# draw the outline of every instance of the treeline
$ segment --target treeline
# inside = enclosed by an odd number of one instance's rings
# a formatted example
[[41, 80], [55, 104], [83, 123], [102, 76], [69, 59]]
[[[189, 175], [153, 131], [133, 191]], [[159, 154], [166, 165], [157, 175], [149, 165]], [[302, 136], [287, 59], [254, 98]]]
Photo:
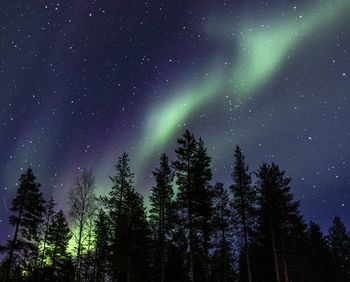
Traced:
[[306, 224], [300, 211], [299, 202], [295, 200], [290, 190], [291, 179], [275, 164], [262, 164], [254, 174], [254, 183], [241, 149], [237, 145], [234, 154], [231, 185], [220, 183], [212, 184], [211, 159], [201, 138], [197, 139], [187, 130], [178, 141], [175, 160], [170, 162], [166, 154], [160, 155], [160, 164], [153, 170], [154, 184], [150, 191], [149, 208], [145, 208], [142, 196], [134, 189], [133, 182], [134, 175], [130, 169], [128, 156], [125, 152], [118, 160], [115, 167], [115, 175], [111, 177], [112, 187], [108, 194], [99, 198], [94, 194], [95, 184], [92, 172], [85, 169], [78, 178], [69, 196], [67, 214], [56, 210], [54, 199], [45, 201], [40, 191], [40, 186], [30, 168], [20, 177], [17, 194], [12, 203], [10, 221], [15, 234], [1, 250], [4, 258], [1, 265], [2, 281], [96, 281], [145, 282], [149, 281], [170, 282], [195, 282], [264, 281], [268, 282], [309, 281], [350, 281], [350, 235], [339, 217], [334, 217], [327, 236], [323, 234], [319, 226], [313, 222]]

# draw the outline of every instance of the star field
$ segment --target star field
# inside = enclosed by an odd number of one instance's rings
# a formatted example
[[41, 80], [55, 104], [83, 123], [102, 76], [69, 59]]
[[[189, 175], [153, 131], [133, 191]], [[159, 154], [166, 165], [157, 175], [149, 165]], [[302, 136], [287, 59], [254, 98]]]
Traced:
[[349, 19], [350, 5], [347, 0], [277, 1], [112, 1], [103, 0], [53, 1], [21, 1], [14, 0], [0, 2], [0, 196], [0, 229], [3, 240], [11, 233], [7, 221], [9, 214], [8, 208], [14, 195], [20, 173], [31, 165], [46, 196], [54, 195], [60, 208], [65, 207], [68, 192], [80, 171], [85, 168], [93, 168], [99, 193], [107, 191], [111, 185], [108, 176], [113, 174], [115, 161], [125, 150], [129, 153], [136, 176], [136, 188], [147, 197], [153, 182], [151, 172], [161, 152], [172, 154], [178, 138], [187, 127], [197, 136], [202, 136], [213, 159], [214, 178], [230, 186], [234, 147], [237, 143], [242, 147], [252, 172], [264, 161], [278, 163], [292, 178], [292, 190], [300, 201], [302, 210], [307, 220], [312, 219], [326, 228], [334, 215], [339, 215], [349, 225], [350, 203], [350, 100], [350, 36]]

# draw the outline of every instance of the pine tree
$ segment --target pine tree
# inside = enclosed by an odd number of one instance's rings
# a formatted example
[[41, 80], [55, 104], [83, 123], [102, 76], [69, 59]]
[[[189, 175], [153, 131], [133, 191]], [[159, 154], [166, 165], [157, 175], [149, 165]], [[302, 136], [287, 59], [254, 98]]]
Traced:
[[105, 212], [101, 208], [97, 215], [95, 222], [95, 227], [94, 231], [95, 235], [95, 254], [94, 263], [93, 280], [99, 282], [104, 282], [107, 277], [107, 273], [110, 256], [110, 231], [108, 218]]
[[77, 245], [76, 250], [76, 270], [75, 281], [80, 281], [81, 269], [81, 257], [84, 247], [84, 242], [86, 238], [86, 233], [88, 225], [95, 211], [95, 200], [96, 198], [94, 192], [95, 186], [95, 182], [94, 177], [91, 170], [84, 169], [81, 174], [77, 179], [75, 185], [71, 191], [69, 198], [69, 216], [73, 223], [73, 226], [77, 228], [77, 234], [73, 233]]
[[214, 211], [212, 223], [214, 230], [214, 246], [212, 264], [212, 281], [225, 282], [229, 281], [232, 271], [230, 255], [230, 234], [229, 230], [230, 230], [231, 213], [229, 205], [230, 200], [228, 192], [224, 187], [223, 183], [216, 183], [214, 187], [213, 202], [213, 209]]
[[[200, 250], [198, 250], [199, 254], [197, 254], [198, 259], [197, 268], [197, 277], [200, 281], [209, 282], [209, 251], [211, 247], [211, 237], [213, 230], [211, 220], [214, 212], [212, 204], [213, 192], [210, 183], [212, 176], [212, 172], [210, 167], [211, 163], [211, 159], [208, 155], [203, 141], [200, 137], [196, 143], [195, 156], [193, 172], [194, 176], [193, 199], [193, 211], [195, 231], [199, 236]], [[202, 277], [198, 276], [202, 273]]]
[[202, 139], [196, 140], [193, 135], [187, 130], [182, 137], [178, 141], [179, 147], [175, 150], [177, 158], [173, 163], [176, 176], [176, 181], [179, 191], [177, 195], [176, 201], [181, 227], [176, 228], [183, 231], [186, 244], [186, 254], [187, 273], [188, 281], [209, 281], [209, 258], [210, 242], [212, 230], [211, 223], [211, 219], [213, 211], [212, 206], [212, 189], [209, 182], [212, 176], [210, 165], [211, 159], [208, 155]]
[[334, 274], [334, 266], [333, 264], [329, 246], [328, 246], [326, 241], [320, 228], [316, 223], [310, 221], [307, 231], [307, 247], [304, 251], [304, 255], [306, 256], [305, 269], [303, 273], [303, 281], [307, 282], [308, 281], [312, 282], [315, 281], [321, 282], [336, 281]]
[[343, 282], [350, 281], [350, 235], [346, 228], [344, 224], [339, 217], [335, 216], [333, 220], [331, 227], [329, 229], [328, 241], [331, 248], [332, 256], [333, 254], [333, 259], [337, 269], [337, 281]]
[[65, 266], [69, 256], [68, 257], [67, 249], [69, 241], [71, 237], [69, 226], [61, 209], [60, 211], [53, 216], [52, 220], [48, 229], [47, 238], [47, 254], [50, 259], [51, 263], [52, 273], [52, 278], [57, 281], [57, 280], [61, 281], [65, 277], [67, 277]]
[[160, 163], [159, 168], [155, 168], [153, 175], [157, 184], [152, 187], [150, 199], [150, 217], [151, 223], [157, 231], [155, 238], [156, 246], [155, 259], [155, 271], [159, 273], [159, 281], [164, 282], [165, 280], [166, 259], [167, 245], [167, 238], [169, 237], [172, 226], [172, 222], [174, 210], [174, 206], [172, 198], [174, 193], [172, 187], [173, 173], [169, 165], [168, 158], [164, 153], [160, 158]]
[[136, 282], [145, 282], [149, 281], [149, 271], [150, 261], [149, 257], [150, 253], [149, 245], [150, 237], [150, 233], [142, 198], [141, 194], [132, 189], [126, 192], [126, 200], [125, 211], [123, 214], [123, 221], [126, 222], [126, 227], [123, 233], [121, 244], [124, 249], [125, 258], [123, 261], [125, 262], [124, 277], [126, 277], [125, 281]]
[[182, 138], [178, 139], [179, 148], [175, 150], [177, 156], [177, 160], [173, 162], [173, 167], [175, 168], [176, 176], [176, 183], [178, 186], [179, 191], [177, 195], [177, 204], [182, 223], [184, 226], [186, 241], [186, 245], [187, 278], [189, 282], [194, 282], [194, 264], [193, 255], [196, 236], [194, 226], [194, 204], [195, 199], [194, 178], [194, 167], [196, 155], [196, 146], [197, 142], [193, 136], [187, 129]]
[[26, 173], [22, 174], [19, 180], [20, 183], [16, 196], [13, 201], [10, 209], [14, 214], [10, 216], [9, 221], [11, 225], [15, 227], [15, 232], [12, 240], [8, 242], [8, 250], [7, 264], [4, 279], [5, 282], [11, 280], [11, 273], [14, 257], [25, 258], [27, 263], [31, 259], [38, 257], [38, 225], [40, 225], [42, 221], [42, 215], [44, 211], [44, 204], [45, 202], [40, 191], [40, 184], [37, 182], [35, 177], [31, 168], [28, 168]]
[[248, 281], [252, 282], [252, 274], [250, 253], [249, 242], [254, 226], [256, 202], [256, 192], [251, 183], [251, 176], [249, 172], [248, 167], [245, 163], [245, 159], [240, 147], [236, 146], [234, 157], [235, 157], [234, 169], [232, 177], [234, 184], [230, 187], [233, 195], [232, 205], [233, 211], [233, 217], [236, 229], [238, 232], [238, 236], [243, 242], [243, 253], [245, 256], [246, 269]]
[[284, 176], [285, 172], [280, 170], [278, 166], [273, 163], [271, 165], [263, 164], [255, 175], [258, 177], [258, 186], [259, 194], [258, 201], [259, 205], [257, 226], [256, 243], [260, 245], [261, 254], [270, 254], [275, 269], [271, 269], [269, 263], [265, 264], [261, 263], [259, 265], [263, 272], [260, 276], [271, 277], [275, 276], [275, 281], [282, 281], [282, 277], [285, 282], [288, 282], [290, 278], [290, 264], [294, 270], [299, 259], [298, 254], [304, 243], [305, 229], [305, 225], [299, 211], [299, 202], [294, 200], [289, 187], [291, 179]]

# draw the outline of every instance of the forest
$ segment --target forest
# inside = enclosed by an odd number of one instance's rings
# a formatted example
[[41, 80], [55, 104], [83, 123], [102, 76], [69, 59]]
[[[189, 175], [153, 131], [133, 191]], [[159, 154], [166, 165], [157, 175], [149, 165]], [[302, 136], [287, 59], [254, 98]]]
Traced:
[[295, 199], [291, 190], [291, 180], [277, 164], [262, 163], [257, 171], [251, 172], [240, 147], [232, 148], [232, 183], [212, 183], [211, 158], [208, 154], [204, 141], [187, 130], [177, 141], [174, 161], [165, 154], [160, 155], [159, 163], [153, 170], [154, 183], [150, 190], [149, 203], [146, 207], [143, 197], [134, 187], [134, 177], [127, 153], [121, 154], [115, 165], [115, 174], [110, 177], [111, 185], [110, 191], [102, 196], [95, 193], [96, 184], [92, 170], [83, 170], [72, 187], [67, 202], [67, 211], [57, 210], [54, 198], [44, 199], [40, 185], [30, 167], [21, 175], [16, 195], [12, 202], [9, 219], [13, 232], [7, 243], [0, 247], [1, 257], [0, 276], [2, 281], [75, 281], [166, 282], [275, 282], [304, 281], [333, 282], [350, 281], [350, 235], [341, 219], [335, 215], [326, 235], [316, 222], [306, 222], [301, 213], [299, 201]]

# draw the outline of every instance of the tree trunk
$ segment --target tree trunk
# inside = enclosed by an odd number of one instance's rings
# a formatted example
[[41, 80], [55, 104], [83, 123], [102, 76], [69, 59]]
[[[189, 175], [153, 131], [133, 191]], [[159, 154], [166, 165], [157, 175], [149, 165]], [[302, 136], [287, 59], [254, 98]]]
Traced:
[[4, 276], [4, 282], [8, 282], [11, 270], [11, 265], [14, 251], [17, 240], [19, 228], [21, 220], [23, 209], [25, 197], [22, 198], [22, 199], [20, 208], [18, 216], [18, 220], [16, 224], [15, 234], [11, 243], [8, 260], [7, 259], [7, 264]]
[[280, 277], [278, 261], [278, 257], [276, 245], [275, 238], [274, 230], [272, 225], [272, 221], [270, 218], [270, 229], [271, 235], [272, 247], [275, 270], [276, 280], [278, 282], [280, 282]]
[[160, 215], [159, 213], [160, 219], [159, 225], [160, 235], [159, 233], [161, 248], [161, 276], [160, 278], [161, 282], [164, 282], [165, 278], [165, 249], [164, 242], [165, 238], [164, 221], [164, 205], [162, 197], [164, 195], [161, 195], [160, 200]]
[[188, 156], [187, 163], [187, 186], [188, 206], [188, 214], [189, 230], [189, 234], [188, 255], [188, 281], [190, 282], [194, 282], [193, 260], [192, 246], [193, 242], [193, 232], [192, 227], [193, 229], [192, 214], [192, 197], [190, 181], [190, 156]]
[[289, 282], [288, 265], [287, 266], [286, 254], [285, 245], [283, 241], [282, 245], [282, 249], [283, 255], [282, 253], [283, 262], [283, 266], [284, 278], [285, 282]]
[[242, 220], [244, 236], [244, 245], [246, 260], [246, 264], [248, 277], [248, 281], [251, 282], [252, 282], [251, 265], [249, 248], [248, 235], [248, 229], [246, 221], [245, 200], [244, 202], [244, 200], [242, 190], [241, 192], [241, 196], [242, 214]]
[[78, 242], [77, 255], [77, 266], [76, 268], [74, 281], [78, 282], [79, 280], [80, 282], [80, 268], [81, 260], [80, 262], [81, 250], [82, 239], [83, 227], [83, 223], [81, 219], [79, 226]]

